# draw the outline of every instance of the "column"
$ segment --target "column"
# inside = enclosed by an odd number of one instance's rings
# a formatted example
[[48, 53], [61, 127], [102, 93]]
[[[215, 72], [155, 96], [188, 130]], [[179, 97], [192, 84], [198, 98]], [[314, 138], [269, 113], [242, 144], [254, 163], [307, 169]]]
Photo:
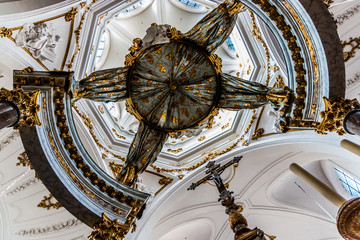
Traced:
[[360, 240], [360, 232], [358, 227], [360, 220], [360, 198], [351, 199], [347, 201], [340, 195], [331, 189], [308, 172], [295, 163], [294, 163], [290, 165], [290, 170], [295, 173], [295, 174], [334, 204], [339, 207], [337, 215], [337, 227], [340, 234], [344, 239], [351, 240]]
[[18, 122], [20, 115], [19, 111], [15, 104], [12, 103], [8, 101], [0, 101], [0, 129], [11, 126], [15, 125]]
[[293, 162], [290, 166], [290, 170], [305, 182], [322, 195], [331, 202], [338, 207], [340, 207], [347, 201], [343, 197], [334, 191], [322, 182], [308, 172], [297, 164]]
[[360, 146], [348, 140], [344, 139], [345, 140], [342, 140], [340, 144], [341, 146], [342, 147], [350, 151], [359, 156], [360, 156]]
[[360, 110], [353, 110], [346, 115], [343, 122], [343, 126], [346, 131], [347, 132], [351, 134], [360, 136]]

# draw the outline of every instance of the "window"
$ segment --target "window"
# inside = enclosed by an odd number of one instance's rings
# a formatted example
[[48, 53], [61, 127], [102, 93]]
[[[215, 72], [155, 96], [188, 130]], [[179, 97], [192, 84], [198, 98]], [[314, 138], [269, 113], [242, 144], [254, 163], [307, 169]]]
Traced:
[[178, 1], [189, 6], [196, 7], [202, 7], [202, 5], [188, 0], [180, 0]]
[[228, 46], [231, 50], [235, 52], [235, 50], [236, 52], [235, 47], [230, 36], [226, 39], [226, 42]]
[[353, 176], [352, 176], [349, 174], [338, 168], [335, 168], [335, 169], [340, 180], [343, 186], [346, 190], [349, 193], [353, 196], [356, 197], [360, 197], [360, 181]]
[[187, 0], [169, 0], [173, 5], [179, 8], [188, 12], [195, 13], [204, 13], [208, 11], [209, 7], [205, 7], [205, 5], [197, 3], [193, 1]]
[[94, 70], [99, 69], [103, 66], [107, 58], [109, 52], [110, 44], [110, 36], [108, 31], [106, 30], [103, 31], [97, 46], [96, 51], [94, 62]]
[[114, 16], [118, 19], [127, 19], [135, 16], [146, 10], [153, 2], [155, 0], [140, 0], [142, 1], [138, 1], [122, 10], [117, 14]]
[[138, 2], [129, 7], [122, 11], [122, 13], [125, 13], [130, 12], [134, 10], [142, 5], [143, 5], [143, 1], [139, 1], [141, 2]]
[[105, 43], [105, 34], [103, 33], [100, 39], [97, 49], [95, 59], [95, 63], [96, 65], [99, 61], [104, 51]]

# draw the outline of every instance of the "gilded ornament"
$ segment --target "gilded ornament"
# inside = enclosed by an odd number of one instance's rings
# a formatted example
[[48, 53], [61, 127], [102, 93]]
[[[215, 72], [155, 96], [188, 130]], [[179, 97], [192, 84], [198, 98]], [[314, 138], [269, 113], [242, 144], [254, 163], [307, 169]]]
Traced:
[[245, 10], [245, 5], [242, 4], [238, 2], [235, 1], [229, 6], [229, 10], [228, 11], [230, 15], [232, 15], [236, 14]]
[[320, 134], [326, 134], [326, 132], [331, 132], [336, 131], [340, 136], [346, 133], [343, 126], [343, 122], [346, 115], [351, 111], [360, 108], [359, 102], [355, 99], [350, 100], [341, 98], [331, 100], [325, 97], [323, 97], [324, 104], [326, 109], [319, 114], [323, 118], [321, 122], [317, 127], [315, 131]]
[[213, 63], [215, 68], [218, 73], [221, 73], [222, 71], [222, 59], [216, 54], [211, 54], [210, 58]]
[[129, 49], [130, 53], [125, 56], [125, 63], [124, 61], [125, 66], [132, 66], [134, 63], [137, 56], [138, 51], [142, 49], [142, 40], [140, 38], [136, 38], [133, 40], [133, 44]]
[[[314, 78], [313, 82], [318, 82], [319, 78], [319, 72], [317, 60], [314, 46], [313, 45], [310, 37], [308, 33], [308, 31], [302, 23], [300, 19], [300, 18], [296, 12], [291, 6], [291, 5], [285, 2], [284, 4], [291, 13], [298, 25], [304, 37], [306, 45], [308, 46], [308, 49], [310, 53], [311, 61], [313, 65], [314, 73], [313, 72]], [[297, 47], [293, 47], [295, 48], [289, 49], [291, 50], [293, 54], [297, 53], [301, 51], [301, 49]], [[330, 2], [333, 0], [324, 0]]]
[[124, 140], [127, 138], [117, 133], [116, 129], [112, 128], [112, 130], [117, 137]]
[[[74, 32], [75, 36], [75, 40], [76, 44], [75, 51], [68, 64], [66, 64], [68, 70], [71, 70], [76, 57], [78, 54], [80, 50], [80, 36], [84, 21], [86, 16], [87, 12], [86, 10], [82, 15], [78, 26]], [[77, 12], [77, 9], [76, 10]]]
[[[173, 179], [174, 178], [164, 176], [158, 173], [157, 173], [150, 171], [146, 170], [144, 171], [150, 174], [156, 175], [157, 176], [162, 178], [160, 179], [159, 180], [159, 184], [163, 186], [155, 193], [155, 196], [157, 196], [165, 187], [171, 183], [172, 183]], [[123, 166], [124, 165], [116, 164], [114, 161], [109, 163], [109, 166], [115, 178], [118, 178], [119, 174], [120, 173]]]
[[[214, 108], [210, 114], [208, 118], [208, 123], [206, 127], [206, 129], [211, 129], [216, 122], [214, 120], [215, 116], [217, 116], [219, 112], [219, 108]], [[181, 142], [182, 141], [186, 139], [181, 138]]]
[[97, 25], [99, 26], [101, 23], [102, 19], [108, 15], [108, 11], [107, 13], [103, 14], [99, 17], [99, 20]]
[[[207, 154], [207, 155], [203, 157], [203, 160], [196, 164], [192, 166], [180, 169], [181, 173], [179, 173], [179, 178], [182, 179], [183, 177], [182, 172], [185, 171], [192, 171], [203, 165], [209, 161], [214, 159], [219, 156], [229, 152], [236, 148], [241, 141], [242, 137], [243, 139], [245, 135], [247, 135], [252, 126], [257, 118], [256, 110], [254, 108], [252, 111], [252, 116], [250, 120], [249, 124], [240, 138], [227, 148], [220, 151], [216, 150]], [[158, 172], [175, 172], [178, 170], [174, 169], [162, 168], [158, 167], [154, 164], [149, 165]], [[210, 151], [214, 150], [215, 149], [211, 149]], [[248, 145], [247, 141], [246, 143], [246, 144]]]
[[[350, 37], [349, 40], [345, 41], [342, 42], [342, 45], [344, 53], [344, 61], [346, 62], [351, 58], [355, 57], [355, 54], [358, 49], [360, 49], [360, 37], [355, 37], [357, 38]], [[344, 50], [348, 47], [350, 47], [350, 51], [346, 51]]]
[[85, 113], [81, 113], [75, 104], [73, 107], [77, 113], [82, 119], [86, 127], [88, 128], [89, 132], [93, 139], [96, 144], [99, 148], [109, 152], [109, 154], [113, 155], [114, 157], [119, 159], [123, 161], [125, 161], [125, 158], [121, 156], [116, 154], [113, 152], [108, 150], [105, 146], [101, 144], [96, 135], [94, 131], [94, 127], [92, 123], [92, 120], [88, 117], [87, 117]]
[[[266, 43], [262, 38], [261, 32], [259, 27], [257, 27], [254, 14], [252, 11], [248, 11], [250, 12], [250, 16], [252, 20], [251, 29], [252, 27], [252, 35], [255, 36], [256, 40], [260, 42], [263, 45], [266, 57], [266, 61], [267, 61], [266, 65], [267, 77], [265, 83], [265, 85], [268, 85], [270, 80], [270, 54], [269, 49]], [[248, 76], [250, 74], [252, 69], [251, 65], [249, 65], [247, 72]], [[249, 63], [249, 58], [248, 61]]]
[[6, 37], [11, 38], [12, 36], [12, 30], [5, 27], [1, 27], [3, 28], [0, 28], [0, 37]]
[[16, 162], [16, 166], [20, 166], [20, 165], [24, 167], [29, 166], [31, 170], [32, 168], [33, 170], [33, 168], [27, 155], [26, 151], [25, 151], [19, 155], [17, 159], [20, 161], [17, 164]]
[[102, 106], [98, 105], [98, 109], [102, 115], [103, 113], [104, 115], [104, 108], [103, 110]]
[[255, 132], [254, 132], [252, 136], [252, 140], [256, 140], [260, 138], [264, 133], [264, 129], [262, 128], [257, 129]]
[[230, 125], [229, 121], [228, 123], [222, 126], [221, 129], [223, 130], [229, 127]]
[[174, 153], [178, 153], [184, 150], [181, 148], [179, 148], [175, 150], [171, 149], [167, 149], [168, 152]]
[[133, 184], [137, 178], [137, 175], [136, 170], [134, 166], [128, 166], [130, 167], [126, 168], [126, 174], [123, 175], [117, 180], [121, 183], [127, 186], [129, 186], [133, 185]]
[[56, 209], [56, 210], [62, 207], [62, 205], [58, 202], [56, 201], [54, 204], [51, 200], [53, 199], [53, 195], [51, 194], [48, 195], [50, 196], [44, 196], [42, 201], [37, 205], [37, 207], [42, 208], [47, 208], [45, 209], [50, 210], [52, 208]]
[[337, 227], [340, 234], [344, 239], [352, 240], [356, 240], [360, 239], [360, 198], [355, 198], [349, 200], [342, 205], [339, 210], [337, 216]]
[[198, 141], [202, 141], [206, 139], [206, 136], [200, 136], [202, 137], [198, 138]]
[[15, 90], [10, 91], [4, 88], [2, 88], [0, 92], [0, 100], [4, 101], [8, 101], [14, 103], [17, 107], [19, 109], [20, 115], [19, 121], [15, 124], [14, 129], [18, 129], [22, 126], [42, 126], [39, 118], [37, 112], [41, 110], [41, 107], [37, 103], [39, 95], [41, 91], [39, 90], [31, 91], [33, 92], [24, 93], [23, 89], [20, 88]]
[[323, 0], [324, 3], [327, 7], [328, 9], [330, 7], [333, 2], [334, 4], [334, 0]]
[[110, 218], [104, 213], [102, 213], [102, 217], [100, 221], [94, 225], [94, 231], [88, 236], [88, 240], [96, 240], [100, 239], [107, 240], [113, 239], [114, 240], [123, 240], [126, 235], [131, 227], [131, 225], [126, 225], [120, 224], [118, 219], [113, 220]]
[[24, 69], [19, 71], [19, 74], [30, 73], [34, 71], [34, 69], [30, 66], [25, 68]]
[[49, 130], [48, 135], [48, 137], [51, 145], [54, 151], [56, 156], [58, 159], [60, 164], [63, 168], [65, 171], [78, 187], [89, 196], [89, 197], [94, 198], [94, 195], [89, 192], [85, 187], [77, 178], [72, 172], [69, 166], [65, 163], [65, 159], [61, 156], [60, 152], [56, 146], [55, 143], [54, 139], [52, 138], [52, 134]]
[[276, 78], [276, 79], [275, 83], [273, 87], [276, 88], [281, 88], [283, 89], [287, 87], [284, 81], [282, 76], [278, 75]]
[[158, 183], [161, 185], [167, 185], [171, 183], [172, 183], [173, 179], [174, 178], [168, 177], [164, 177], [160, 179], [159, 179]]
[[78, 13], [78, 9], [77, 8], [73, 8], [68, 12], [67, 12], [65, 16], [65, 20], [68, 22], [74, 20], [77, 13]]
[[171, 29], [170, 27], [170, 31], [169, 29], [167, 33], [169, 39], [172, 40], [178, 41], [184, 37], [184, 35], [178, 30], [174, 27], [172, 27]]

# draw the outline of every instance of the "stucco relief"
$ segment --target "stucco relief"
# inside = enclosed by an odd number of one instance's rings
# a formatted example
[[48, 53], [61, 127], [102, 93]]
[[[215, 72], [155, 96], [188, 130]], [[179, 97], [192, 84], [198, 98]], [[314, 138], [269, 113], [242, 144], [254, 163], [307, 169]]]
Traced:
[[25, 47], [32, 55], [34, 57], [42, 61], [47, 60], [51, 62], [54, 62], [56, 55], [55, 51], [56, 47], [60, 40], [60, 36], [55, 34], [55, 30], [54, 26], [50, 23], [37, 23], [39, 24], [26, 23], [18, 33], [15, 38], [15, 42], [18, 47]]
[[143, 42], [143, 46], [146, 48], [152, 45], [159, 44], [168, 43], [171, 41], [170, 40], [167, 35], [167, 33], [171, 26], [167, 24], [159, 25], [153, 24], [146, 30], [146, 34], [145, 36], [142, 40]]
[[55, 224], [51, 226], [40, 227], [17, 231], [14, 235], [27, 236], [41, 235], [45, 234], [57, 232], [63, 230], [72, 228], [81, 224], [83, 223], [79, 220], [74, 218], [72, 219], [70, 219], [65, 222], [60, 222]]
[[0, 151], [6, 147], [6, 146], [10, 144], [20, 136], [19, 132], [17, 131], [15, 131], [13, 132], [2, 141], [0, 143]]

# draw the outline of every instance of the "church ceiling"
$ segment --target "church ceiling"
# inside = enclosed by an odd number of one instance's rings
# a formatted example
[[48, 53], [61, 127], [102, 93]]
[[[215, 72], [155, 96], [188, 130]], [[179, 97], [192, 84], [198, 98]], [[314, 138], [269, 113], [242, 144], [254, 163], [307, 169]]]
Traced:
[[[162, 0], [146, 1], [134, 8], [141, 1], [123, 2], [114, 1], [110, 3], [100, 0], [81, 3], [74, 1], [57, 4], [53, 11], [44, 11], [40, 14], [28, 14], [25, 22], [23, 15], [9, 19], [5, 16], [0, 16], [1, 25], [12, 31], [11, 38], [5, 35], [10, 33], [2, 30], [0, 49], [5, 57], [0, 60], [1, 85], [11, 89], [12, 69], [23, 69], [30, 66], [39, 71], [54, 70], [74, 70], [77, 80], [96, 70], [122, 66], [134, 38], [138, 37], [142, 38], [151, 23], [167, 23], [185, 32], [204, 15], [217, 5], [212, 1], [198, 1], [204, 7], [196, 9]], [[166, 142], [157, 162], [142, 176], [143, 190], [159, 197], [170, 189], [176, 190], [184, 178], [198, 174], [201, 165], [212, 159], [224, 159], [231, 154], [239, 154], [267, 141], [271, 137], [281, 139], [278, 126], [274, 123], [280, 118], [268, 106], [262, 109], [234, 112], [223, 110], [215, 117], [213, 127], [177, 139], [171, 138]], [[9, 205], [1, 206], [8, 212], [6, 217], [13, 219], [7, 231], [14, 235], [11, 239], [60, 239], [63, 233], [67, 237], [65, 229], [71, 229], [73, 239], [85, 239], [89, 229], [81, 224], [62, 208], [48, 210], [36, 207], [49, 193], [28, 168], [16, 166], [17, 158], [23, 152], [17, 134], [0, 131], [11, 140], [1, 138], [0, 151], [11, 152], [11, 157], [2, 159], [2, 169], [12, 169], [8, 172], [1, 172], [0, 178], [2, 198]], [[261, 18], [246, 11], [240, 15], [235, 31], [231, 34], [231, 40], [222, 46], [216, 53], [223, 59], [223, 71], [233, 75], [271, 85], [280, 77], [289, 85], [285, 55], [279, 49], [279, 44], [271, 30]], [[125, 103], [105, 104], [82, 100], [77, 103], [73, 114], [85, 147], [96, 163], [109, 174], [115, 177], [126, 155], [130, 144], [138, 128], [138, 121], [126, 111]], [[350, 37], [358, 37], [358, 24], [356, 20], [359, 7], [356, 1], [350, 2], [338, 0], [330, 9], [338, 23], [338, 31], [342, 41], [348, 41]], [[166, 226], [175, 228], [171, 231], [165, 231], [160, 223], [166, 220], [175, 218], [170, 211], [188, 215], [170, 204], [168, 216], [161, 216], [156, 223], [156, 234], [164, 239], [171, 239], [185, 229], [192, 228], [180, 221]], [[264, 197], [262, 192], [271, 191], [265, 188], [250, 197], [252, 190], [241, 196], [249, 200], [244, 204], [252, 209], [252, 221], [260, 226], [272, 221], [271, 217], [262, 223], [255, 218], [263, 215], [261, 209], [275, 199], [270, 198], [269, 202], [258, 202]], [[355, 50], [355, 55], [346, 62], [347, 84], [347, 98], [358, 97], [358, 63], [359, 55]], [[38, 53], [30, 44], [31, 37], [25, 33], [26, 28], [31, 31], [35, 25], [45, 23], [42, 30], [55, 42]], [[214, 236], [215, 232], [224, 231], [223, 235], [218, 233], [217, 239], [226, 239], [228, 232], [211, 221], [191, 219], [183, 217], [203, 230], [204, 234], [198, 233], [206, 238], [207, 234]], [[324, 230], [329, 228], [327, 216], [318, 208], [312, 205], [313, 209], [304, 211], [315, 212], [309, 219], [315, 215], [325, 221]], [[234, 170], [229, 171], [227, 179], [236, 176], [233, 183], [244, 180]], [[217, 219], [224, 213], [220, 209], [215, 209], [210, 218]], [[199, 207], [199, 215], [206, 218], [207, 205]], [[283, 192], [288, 186], [270, 186], [271, 190]], [[269, 215], [282, 216], [276, 213], [277, 207], [267, 208]], [[16, 147], [8, 144], [13, 138], [17, 138]], [[30, 205], [36, 210], [26, 213]], [[270, 235], [282, 230], [274, 228]], [[210, 187], [203, 191], [204, 195], [209, 193]], [[336, 232], [329, 234], [328, 238], [336, 236]], [[102, 56], [98, 57], [101, 48], [104, 48]], [[261, 182], [254, 181], [260, 190]], [[316, 233], [312, 232], [313, 239], [318, 239]], [[267, 180], [271, 182], [275, 179], [272, 175]], [[158, 204], [156, 196], [151, 202]], [[54, 212], [57, 217], [50, 219]], [[281, 169], [286, 170], [285, 162]], [[313, 204], [308, 198], [306, 203]], [[191, 204], [185, 204], [191, 210]], [[225, 224], [225, 217], [220, 222]], [[27, 223], [33, 221], [33, 226]], [[295, 225], [288, 228], [295, 229]], [[299, 155], [304, 158], [308, 155]], [[317, 112], [313, 117], [318, 117]], [[305, 221], [301, 218], [300, 223]]]

